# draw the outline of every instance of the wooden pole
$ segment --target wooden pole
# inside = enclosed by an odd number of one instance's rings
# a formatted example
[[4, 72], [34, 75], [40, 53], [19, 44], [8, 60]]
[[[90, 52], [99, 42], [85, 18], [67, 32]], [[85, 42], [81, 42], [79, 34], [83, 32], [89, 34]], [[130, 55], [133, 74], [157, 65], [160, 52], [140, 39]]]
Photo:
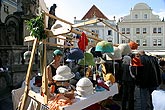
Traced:
[[26, 76], [25, 84], [25, 88], [22, 101], [21, 105], [20, 110], [26, 110], [24, 109], [26, 102], [29, 90], [30, 79], [32, 67], [33, 63], [34, 57], [35, 52], [37, 43], [37, 38], [35, 38], [33, 45], [31, 56], [29, 63], [29, 64]]
[[[57, 17], [58, 16], [55, 16], [45, 12], [45, 16], [46, 15], [52, 18], [60, 21], [70, 25], [75, 25], [67, 21]], [[78, 28], [80, 29], [95, 35], [98, 36], [98, 34], [90, 31], [81, 27]]]
[[48, 78], [46, 72], [46, 42], [44, 39], [43, 43], [44, 41], [43, 46], [43, 56], [44, 54], [43, 59], [43, 63], [42, 68], [43, 72], [42, 79], [42, 89], [44, 100], [44, 102], [47, 106], [48, 100]]

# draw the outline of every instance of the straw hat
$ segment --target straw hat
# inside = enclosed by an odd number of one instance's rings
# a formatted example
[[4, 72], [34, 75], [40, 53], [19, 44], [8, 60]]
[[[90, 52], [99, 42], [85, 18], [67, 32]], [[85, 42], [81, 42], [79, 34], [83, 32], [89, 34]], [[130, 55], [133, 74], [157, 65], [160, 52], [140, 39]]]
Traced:
[[135, 57], [132, 59], [132, 66], [143, 66], [140, 59], [141, 58]]
[[77, 63], [80, 65], [89, 65], [94, 66], [95, 64], [94, 59], [92, 54], [88, 52], [85, 52], [84, 54], [84, 58], [83, 59], [79, 59], [81, 60]]
[[119, 44], [118, 48], [122, 51], [121, 52], [122, 55], [126, 55], [132, 52], [132, 51], [129, 45], [127, 44]]
[[64, 66], [59, 66], [56, 71], [56, 75], [54, 77], [53, 75], [53, 80], [60, 81], [64, 81], [72, 79], [72, 78], [76, 75], [72, 73], [70, 68], [66, 65], [62, 65]]
[[114, 83], [115, 82], [115, 78], [113, 74], [111, 73], [107, 73], [104, 77], [104, 81], [111, 81], [109, 82]]
[[114, 45], [109, 42], [105, 41], [100, 41], [102, 42], [98, 42], [96, 46], [95, 51], [100, 51], [104, 53], [109, 53], [114, 51], [113, 46]]

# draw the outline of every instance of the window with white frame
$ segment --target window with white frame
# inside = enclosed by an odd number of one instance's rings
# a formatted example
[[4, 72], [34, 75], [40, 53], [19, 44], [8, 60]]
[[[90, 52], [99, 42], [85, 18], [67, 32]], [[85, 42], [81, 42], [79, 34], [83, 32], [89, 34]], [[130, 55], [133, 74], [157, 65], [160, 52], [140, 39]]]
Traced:
[[158, 33], [161, 33], [161, 27], [158, 28]]
[[146, 34], [147, 33], [147, 29], [145, 28], [143, 28], [143, 34]]
[[130, 34], [130, 28], [126, 28], [126, 34]]
[[122, 28], [122, 34], [125, 34], [125, 28]]
[[153, 39], [153, 46], [157, 46], [157, 39]]
[[157, 33], [157, 28], [153, 28], [153, 33]]
[[122, 43], [126, 43], [126, 40], [122, 40]]
[[108, 35], [112, 35], [112, 30], [108, 30]]
[[147, 19], [147, 14], [144, 14], [144, 19]]
[[136, 34], [140, 34], [140, 28], [136, 28]]
[[161, 39], [158, 39], [157, 42], [158, 46], [161, 46], [162, 44], [162, 43]]
[[147, 46], [147, 40], [144, 39], [143, 42], [143, 46]]
[[136, 40], [136, 42], [138, 45], [139, 47], [140, 45], [140, 40]]

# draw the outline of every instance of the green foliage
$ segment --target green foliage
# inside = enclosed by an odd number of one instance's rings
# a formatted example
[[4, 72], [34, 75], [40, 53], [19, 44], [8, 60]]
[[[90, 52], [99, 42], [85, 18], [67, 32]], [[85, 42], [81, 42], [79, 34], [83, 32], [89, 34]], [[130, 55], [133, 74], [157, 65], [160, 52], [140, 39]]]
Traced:
[[29, 20], [26, 22], [28, 26], [27, 28], [30, 32], [30, 35], [36, 37], [34, 38], [38, 38], [39, 42], [40, 41], [44, 39], [46, 39], [46, 35], [44, 30], [44, 26], [43, 17], [42, 15], [40, 16], [35, 17], [37, 18], [33, 18]]

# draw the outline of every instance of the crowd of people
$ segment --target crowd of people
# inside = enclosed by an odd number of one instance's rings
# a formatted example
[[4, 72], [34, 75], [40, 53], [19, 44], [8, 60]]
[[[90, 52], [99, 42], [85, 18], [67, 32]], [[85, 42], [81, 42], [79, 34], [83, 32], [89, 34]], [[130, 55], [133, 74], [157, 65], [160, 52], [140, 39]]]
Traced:
[[[161, 110], [165, 109], [165, 108], [160, 108], [158, 99], [156, 99], [156, 95], [154, 94], [161, 94], [157, 92], [163, 91], [165, 90], [164, 85], [165, 80], [164, 76], [165, 68], [165, 61], [154, 56], [148, 55], [144, 51], [140, 51], [136, 53], [130, 53], [126, 55], [123, 55], [121, 59], [119, 60], [112, 60], [110, 61], [105, 59], [101, 54], [101, 62], [97, 63], [96, 62], [96, 66], [91, 67], [87, 65], [81, 65], [76, 61], [71, 61], [63, 65], [67, 65], [70, 68], [74, 75], [75, 76], [70, 77], [66, 82], [74, 86], [71, 88], [75, 89], [77, 83], [80, 79], [84, 77], [88, 77], [93, 84], [94, 87], [97, 83], [97, 77], [101, 78], [105, 79], [104, 76], [109, 73], [111, 73], [113, 77], [114, 76], [115, 80], [119, 85], [119, 94], [117, 95], [121, 95], [121, 109], [124, 110], [134, 110], [135, 97], [134, 96], [135, 91], [135, 87], [139, 87], [140, 94], [141, 110], [159, 110], [155, 107], [157, 107]], [[55, 82], [55, 79], [52, 77], [55, 77], [57, 72], [58, 67], [60, 67], [60, 63], [63, 59], [64, 58], [64, 54], [63, 52], [59, 50], [55, 50], [53, 53], [53, 60], [47, 67], [47, 72], [49, 81], [49, 85], [50, 84], [59, 82], [58, 80]], [[72, 67], [70, 67], [70, 63], [72, 63]], [[56, 89], [58, 88], [56, 84]], [[112, 77], [110, 81], [112, 81]], [[62, 83], [63, 80], [60, 81]], [[165, 104], [161, 104], [164, 106]]]

